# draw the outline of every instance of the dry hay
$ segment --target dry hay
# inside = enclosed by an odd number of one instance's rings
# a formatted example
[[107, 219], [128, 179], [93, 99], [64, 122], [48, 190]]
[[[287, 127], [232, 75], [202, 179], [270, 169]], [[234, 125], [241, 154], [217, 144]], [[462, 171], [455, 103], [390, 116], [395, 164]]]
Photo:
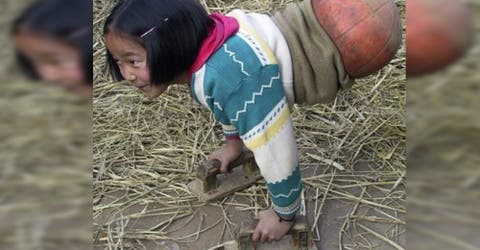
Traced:
[[480, 56], [480, 15], [480, 1], [470, 1], [474, 17], [476, 43], [462, 59], [442, 72], [417, 79], [408, 79], [408, 102], [407, 106], [408, 142], [407, 152], [408, 162], [408, 236], [409, 248], [420, 249], [479, 249], [480, 243], [478, 236], [480, 232], [480, 213], [478, 208], [480, 204], [480, 171], [479, 167], [480, 159], [479, 151], [480, 145], [480, 118], [478, 114], [480, 88], [480, 64], [478, 60]]
[[0, 56], [1, 60], [0, 69], [0, 141], [0, 222], [0, 249], [86, 249], [91, 243], [90, 233], [91, 223], [91, 107], [88, 103], [49, 84], [30, 82], [20, 77], [19, 72], [14, 63], [13, 52], [9, 34], [10, 24], [22, 8], [32, 1], [5, 0], [0, 2]]
[[[214, 150], [222, 145], [222, 132], [209, 113], [191, 100], [187, 86], [174, 86], [158, 99], [148, 100], [126, 82], [114, 83], [108, 75], [103, 55], [105, 51], [101, 35], [102, 25], [114, 1], [95, 1], [94, 9], [95, 69], [93, 112], [94, 198], [94, 245], [99, 249], [142, 249], [142, 239], [175, 241], [180, 243], [195, 241], [200, 233], [208, 230], [214, 224], [202, 225], [195, 234], [173, 237], [169, 233], [175, 230], [169, 226], [177, 219], [198, 216], [195, 211], [200, 205], [185, 185], [194, 178], [194, 166], [199, 164]], [[393, 62], [376, 74], [360, 80], [352, 89], [341, 93], [332, 105], [296, 106], [294, 112], [294, 123], [302, 168], [315, 169], [316, 174], [303, 179], [305, 190], [305, 199], [312, 205], [310, 213], [315, 218], [314, 231], [315, 239], [320, 240], [319, 230], [325, 215], [324, 207], [335, 202], [352, 208], [340, 217], [343, 225], [335, 237], [321, 240], [336, 242], [346, 249], [377, 248], [391, 248], [402, 249], [400, 238], [404, 237], [405, 191], [405, 138], [406, 134], [405, 115], [405, 50], [403, 45]], [[244, 210], [258, 211], [269, 205], [264, 184], [260, 183], [221, 201], [212, 204], [220, 207], [235, 206]], [[274, 9], [282, 8], [288, 1], [202, 1], [213, 11], [227, 11], [235, 7], [268, 13]], [[166, 219], [144, 229], [135, 229], [135, 221], [155, 217]], [[225, 234], [231, 233], [232, 224], [226, 213], [223, 218], [215, 223], [224, 223]], [[234, 197], [244, 196], [250, 202], [246, 205], [236, 204]], [[396, 1], [404, 14], [405, 0]], [[382, 225], [385, 230], [376, 230], [376, 225]], [[138, 206], [146, 208], [131, 212]]]
[[12, 73], [19, 73], [14, 64], [13, 47], [11, 43], [10, 34], [10, 27], [12, 22], [16, 16], [28, 3], [32, 2], [32, 0], [23, 0], [19, 1], [11, 0], [2, 0], [0, 3], [0, 43], [2, 46], [0, 49], [0, 82], [4, 82], [7, 80], [12, 79]]
[[3, 81], [0, 96], [1, 113], [0, 136], [2, 143], [0, 147], [0, 188], [2, 195], [0, 202], [0, 245], [5, 249], [85, 249], [91, 242], [89, 231], [91, 219], [91, 114], [91, 106], [84, 101], [55, 87], [44, 84], [12, 80], [7, 83]]

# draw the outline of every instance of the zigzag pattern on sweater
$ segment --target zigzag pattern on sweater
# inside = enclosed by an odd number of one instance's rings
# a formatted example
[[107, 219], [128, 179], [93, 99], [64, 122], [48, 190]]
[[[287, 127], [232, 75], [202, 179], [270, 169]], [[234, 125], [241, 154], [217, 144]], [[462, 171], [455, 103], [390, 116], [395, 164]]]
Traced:
[[252, 96], [251, 100], [247, 101], [244, 103], [244, 107], [243, 109], [236, 112], [236, 116], [233, 120], [232, 118], [232, 122], [237, 122], [241, 113], [245, 113], [247, 110], [248, 103], [249, 104], [254, 104], [257, 96], [262, 96], [263, 94], [264, 89], [273, 87], [272, 86], [275, 79], [276, 80], [280, 79], [280, 73], [278, 73], [277, 76], [275, 76], [271, 77], [270, 82], [267, 84], [262, 85], [261, 88], [259, 92], [254, 92], [252, 95]]
[[272, 202], [272, 208], [277, 212], [284, 215], [291, 215], [297, 211], [300, 207], [301, 205], [301, 201], [302, 197], [303, 196], [299, 195], [298, 196], [289, 206], [285, 207], [281, 207]]
[[265, 54], [260, 47], [260, 45], [254, 40], [252, 36], [245, 33], [245, 31], [241, 30], [237, 33], [240, 38], [244, 39], [245, 43], [246, 41], [254, 51], [254, 52], [257, 56], [263, 65], [267, 65], [269, 62], [267, 58], [269, 58]]
[[[223, 111], [223, 110], [219, 103], [217, 102], [212, 103], [221, 111]], [[213, 96], [207, 96], [206, 94], [205, 99], [206, 101], [210, 99], [213, 99]]]
[[286, 98], [282, 98], [282, 99], [275, 107], [265, 118], [265, 119], [258, 124], [258, 125], [251, 129], [251, 130], [241, 137], [244, 140], [249, 140], [262, 131], [272, 122], [273, 122], [276, 117], [277, 119], [277, 115], [281, 115], [280, 114], [285, 107], [286, 103], [287, 103]]
[[233, 61], [239, 64], [240, 64], [242, 73], [246, 75], [246, 76], [250, 76], [250, 74], [249, 73], [245, 71], [244, 67], [244, 63], [236, 58], [236, 53], [232, 51], [228, 50], [227, 45], [228, 44], [224, 44], [223, 47], [224, 47], [224, 51], [231, 57]]
[[292, 192], [296, 192], [300, 190], [301, 188], [301, 182], [299, 182], [297, 187], [293, 189], [291, 189], [289, 193], [287, 194], [289, 195], [287, 195], [280, 193], [276, 195], [275, 195], [270, 192], [270, 195], [274, 198], [280, 198], [278, 197], [288, 198], [294, 193]]

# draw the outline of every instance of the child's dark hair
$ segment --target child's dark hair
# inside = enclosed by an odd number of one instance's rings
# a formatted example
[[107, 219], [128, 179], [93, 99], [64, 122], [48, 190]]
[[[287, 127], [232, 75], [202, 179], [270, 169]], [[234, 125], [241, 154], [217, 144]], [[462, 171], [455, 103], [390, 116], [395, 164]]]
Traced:
[[[93, 82], [93, 71], [92, 67], [93, 59], [93, 6], [92, 1], [84, 0], [37, 0], [23, 11], [14, 21], [11, 30], [12, 37], [22, 30], [48, 36], [57, 39], [74, 47], [80, 51], [85, 77], [91, 85]], [[17, 61], [23, 71], [29, 76], [35, 79], [39, 79], [39, 76], [30, 61], [23, 55], [17, 51]]]
[[[104, 35], [111, 33], [132, 39], [144, 47], [147, 53], [147, 62], [151, 83], [159, 85], [172, 80], [189, 69], [196, 58], [201, 45], [208, 33], [214, 22], [203, 7], [193, 0], [121, 0], [114, 8], [104, 24]], [[123, 80], [118, 65], [107, 49], [107, 59], [110, 71], [115, 80]]]

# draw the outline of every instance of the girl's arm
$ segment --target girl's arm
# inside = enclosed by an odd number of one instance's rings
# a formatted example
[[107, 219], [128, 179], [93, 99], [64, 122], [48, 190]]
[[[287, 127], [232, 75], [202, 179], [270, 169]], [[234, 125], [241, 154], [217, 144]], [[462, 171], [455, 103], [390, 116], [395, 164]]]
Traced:
[[266, 182], [272, 201], [272, 207], [279, 216], [287, 219], [293, 217], [299, 209], [302, 189], [301, 174], [298, 158], [298, 154], [291, 117], [278, 70], [278, 65], [267, 65], [257, 72], [251, 75], [239, 84], [239, 88], [226, 99], [222, 108], [231, 123], [237, 130], [246, 147], [254, 153], [255, 159]]

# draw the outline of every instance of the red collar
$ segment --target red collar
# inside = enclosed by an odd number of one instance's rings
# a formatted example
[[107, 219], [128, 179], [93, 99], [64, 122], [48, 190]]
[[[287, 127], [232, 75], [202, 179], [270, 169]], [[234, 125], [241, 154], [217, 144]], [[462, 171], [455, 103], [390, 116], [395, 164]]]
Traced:
[[197, 57], [193, 64], [189, 70], [190, 75], [199, 70], [216, 50], [221, 47], [224, 42], [231, 36], [237, 32], [239, 28], [239, 24], [235, 18], [216, 13], [209, 15], [214, 21], [214, 26], [209, 32], [208, 36], [203, 42], [201, 46]]

